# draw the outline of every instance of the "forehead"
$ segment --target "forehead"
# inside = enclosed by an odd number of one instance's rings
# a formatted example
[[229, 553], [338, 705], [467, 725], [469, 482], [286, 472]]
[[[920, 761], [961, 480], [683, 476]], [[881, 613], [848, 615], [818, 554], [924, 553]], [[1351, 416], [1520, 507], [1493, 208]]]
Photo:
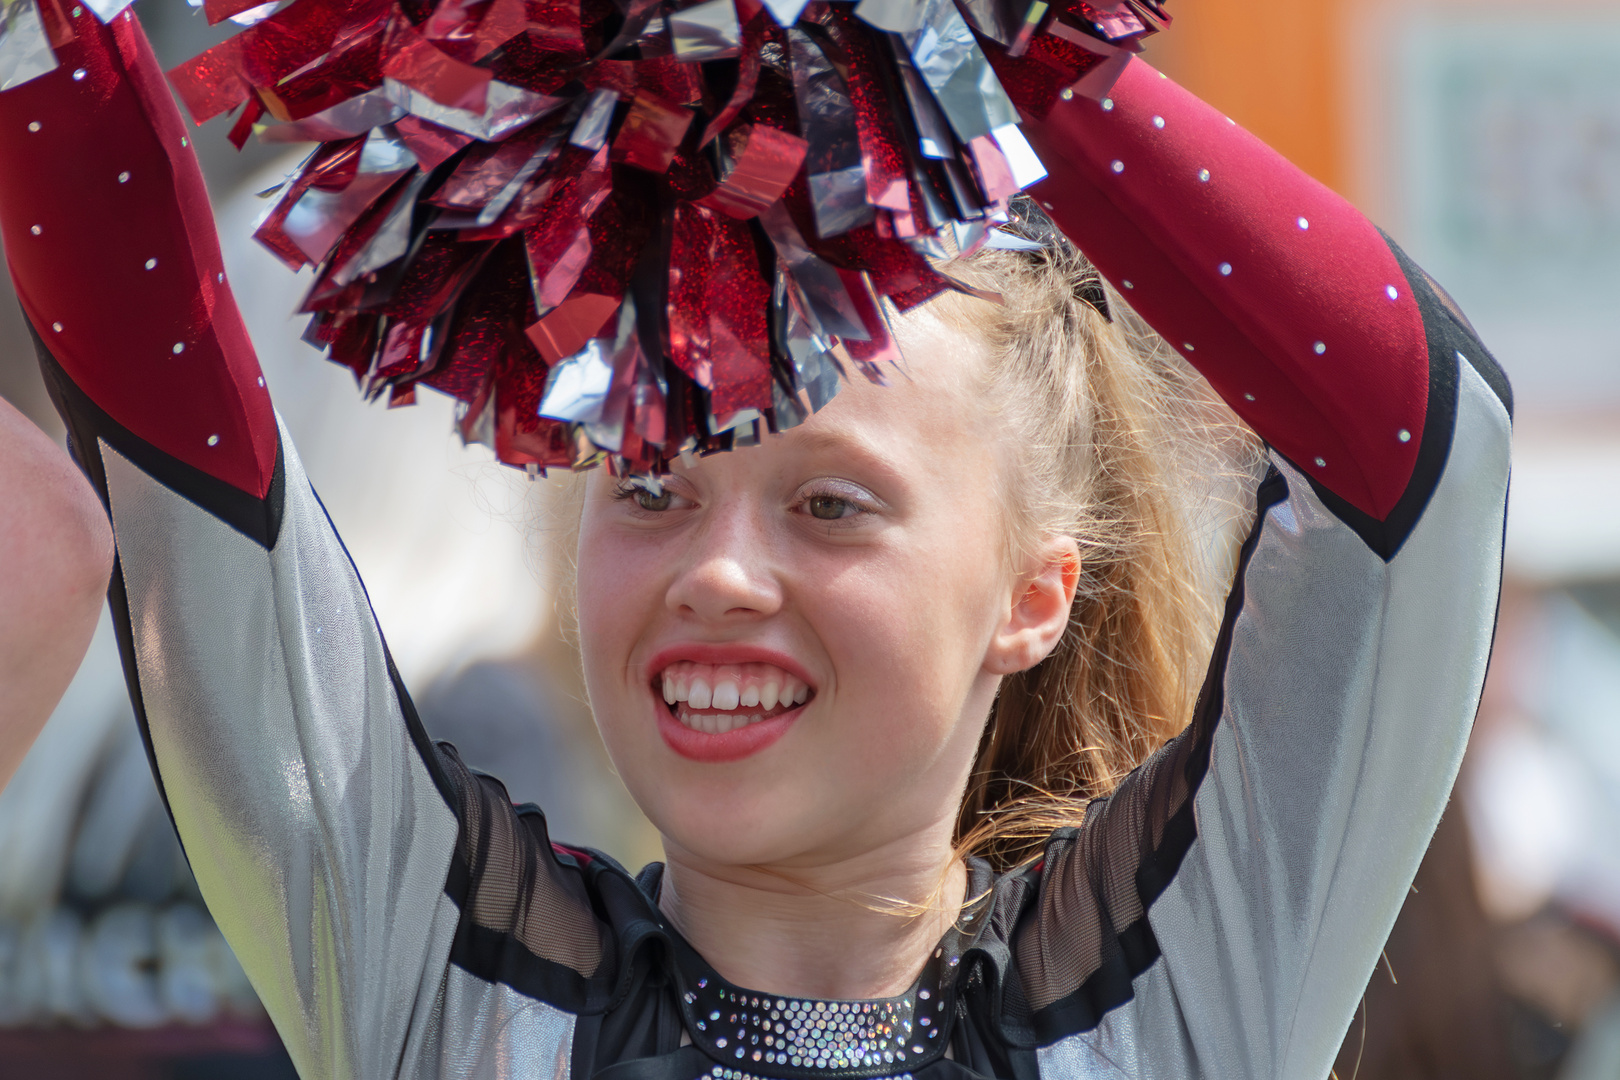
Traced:
[[986, 349], [980, 338], [941, 319], [930, 305], [924, 305], [895, 320], [896, 337], [904, 356], [900, 366], [884, 368], [887, 385], [876, 385], [852, 370], [833, 401], [787, 435], [810, 448], [830, 448], [841, 443], [855, 443], [871, 451], [887, 453], [897, 459], [937, 455], [983, 457], [995, 436], [982, 400], [987, 364]]

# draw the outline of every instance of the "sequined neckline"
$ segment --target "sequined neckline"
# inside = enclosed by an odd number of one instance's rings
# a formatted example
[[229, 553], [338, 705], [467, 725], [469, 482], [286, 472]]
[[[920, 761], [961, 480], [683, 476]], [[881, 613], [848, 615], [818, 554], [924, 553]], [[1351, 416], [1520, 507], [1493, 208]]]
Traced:
[[949, 1044], [962, 957], [979, 937], [989, 909], [989, 880], [993, 877], [986, 866], [970, 874], [970, 895], [978, 897], [940, 941], [914, 985], [902, 996], [867, 1000], [822, 1000], [764, 993], [735, 986], [718, 975], [684, 939], [675, 934], [680, 1005], [691, 1042], [714, 1062], [710, 1080], [856, 1080], [874, 1077], [909, 1078], [911, 1073], [940, 1058]]

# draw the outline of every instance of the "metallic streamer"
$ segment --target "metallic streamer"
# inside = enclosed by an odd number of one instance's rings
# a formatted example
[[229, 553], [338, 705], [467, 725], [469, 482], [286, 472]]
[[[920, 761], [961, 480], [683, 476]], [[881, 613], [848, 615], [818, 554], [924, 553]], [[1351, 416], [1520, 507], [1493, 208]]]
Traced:
[[714, 192], [700, 200], [699, 204], [718, 209], [732, 217], [749, 218], [764, 212], [778, 200], [797, 174], [806, 154], [807, 144], [799, 137], [772, 127], [756, 125], [743, 131], [744, 143], [741, 151]]
[[858, 164], [844, 169], [811, 174], [809, 178], [809, 191], [816, 218], [818, 236], [824, 239], [840, 235], [872, 221], [874, 217], [874, 209], [867, 200], [866, 174], [862, 165]]
[[932, 92], [960, 141], [966, 143], [1003, 125], [1018, 123], [1017, 109], [1002, 88], [967, 23], [952, 0], [922, 0], [917, 6], [918, 28], [900, 33], [922, 78]]
[[792, 79], [799, 112], [800, 132], [808, 147], [805, 162], [818, 235], [823, 238], [839, 235], [873, 220], [873, 209], [866, 199], [866, 185], [853, 106], [843, 79], [815, 41], [801, 29], [788, 30]]
[[380, 71], [383, 76], [405, 84], [441, 105], [481, 114], [485, 111], [487, 90], [493, 76], [491, 70], [457, 60], [408, 27], [393, 30], [385, 40], [385, 60]]
[[764, 5], [781, 27], [791, 27], [797, 22], [804, 9], [808, 4], [810, 0], [763, 0]]
[[903, 42], [896, 37], [888, 38], [912, 119], [917, 131], [921, 153], [927, 158], [944, 159], [954, 156], [954, 136], [949, 124], [912, 60]]
[[617, 92], [609, 88], [600, 88], [590, 93], [569, 138], [570, 145], [593, 151], [601, 149], [607, 143], [607, 136], [619, 98]]
[[1025, 238], [999, 228], [994, 228], [989, 230], [984, 242], [984, 246], [993, 249], [1016, 251], [1042, 251], [1046, 246], [1036, 241]]
[[1055, 21], [1050, 26], [1050, 36], [1078, 47], [1088, 53], [1103, 57], [1103, 61], [1087, 70], [1081, 78], [1069, 88], [1074, 92], [1093, 100], [1101, 100], [1106, 97], [1128, 64], [1133, 54], [1131, 50], [1105, 42], [1085, 34], [1061, 22]]
[[694, 116], [693, 110], [663, 100], [647, 91], [636, 96], [613, 142], [612, 157], [614, 161], [636, 166], [654, 173], [662, 173], [668, 170]]
[[343, 235], [378, 198], [393, 185], [402, 172], [390, 173], [375, 173], [357, 177], [341, 191], [330, 191], [311, 186], [292, 207], [283, 224], [283, 231], [313, 264], [324, 259]]
[[613, 382], [612, 343], [602, 339], [591, 339], [579, 352], [555, 365], [551, 370], [539, 408], [540, 417], [575, 423], [591, 423], [599, 420]]
[[1002, 204], [1021, 189], [1013, 177], [1011, 166], [992, 137], [987, 135], [973, 139], [969, 145], [969, 151], [976, 169], [980, 188], [991, 205]]
[[476, 221], [478, 226], [486, 227], [496, 222], [507, 209], [540, 167], [550, 160], [563, 141], [563, 132], [559, 130], [551, 133], [507, 182], [478, 213]]
[[869, 24], [879, 29], [902, 35], [914, 33], [922, 27], [931, 14], [929, 5], [912, 0], [860, 0], [855, 9], [855, 14]]
[[389, 98], [382, 89], [375, 89], [339, 103], [301, 120], [266, 127], [260, 136], [261, 142], [282, 143], [313, 141], [324, 142], [356, 137], [376, 128], [391, 124], [407, 115], [405, 110]]
[[598, 336], [601, 330], [621, 306], [621, 302], [614, 298], [591, 293], [581, 293], [570, 297], [544, 316], [525, 332], [548, 364], [554, 364], [578, 352], [591, 339]]
[[393, 200], [387, 216], [378, 230], [356, 255], [331, 275], [332, 283], [339, 286], [347, 285], [402, 258], [409, 251], [412, 236], [411, 228], [416, 198], [427, 181], [427, 175], [419, 173], [406, 182], [405, 186]]
[[1123, 0], [1098, 0], [1094, 3], [1080, 0], [1076, 5], [1079, 9], [1078, 14], [1111, 41], [1117, 41], [1145, 33], [1148, 28], [1135, 11]]
[[1017, 125], [1007, 125], [993, 130], [992, 135], [1006, 160], [1018, 189], [1023, 190], [1045, 178], [1047, 171]]
[[733, 0], [708, 0], [669, 14], [667, 19], [674, 54], [681, 62], [698, 62], [739, 56], [742, 51], [742, 32]]
[[813, 253], [794, 224], [785, 206], [779, 201], [761, 216], [761, 224], [790, 273], [789, 280], [805, 302], [805, 314], [814, 321], [814, 329], [824, 338], [832, 336], [861, 340], [867, 336], [865, 323], [834, 267]]
[[36, 0], [5, 0], [0, 5], [0, 91], [7, 90], [55, 70], [58, 63], [50, 44], [46, 28]]
[[796, 306], [790, 309], [785, 342], [799, 383], [808, 398], [812, 412], [820, 411], [839, 391], [841, 370], [836, 360], [823, 346]]
[[1048, 8], [1044, 0], [958, 0], [959, 8], [980, 34], [1009, 49], [1022, 37], [1027, 38]]
[[473, 141], [471, 137], [407, 114], [395, 122], [394, 129], [426, 170], [434, 169]]
[[109, 22], [132, 4], [134, 0], [81, 0], [83, 6], [92, 12], [104, 24]]
[[421, 92], [391, 78], [384, 81], [386, 96], [409, 114], [480, 140], [494, 142], [566, 104], [566, 99], [539, 94], [496, 80], [487, 85], [485, 109], [481, 114], [441, 104]]
[[597, 55], [598, 59], [611, 58], [627, 47], [642, 38], [661, 6], [661, 0], [630, 0], [617, 6], [624, 12], [624, 20], [614, 39], [606, 44]]

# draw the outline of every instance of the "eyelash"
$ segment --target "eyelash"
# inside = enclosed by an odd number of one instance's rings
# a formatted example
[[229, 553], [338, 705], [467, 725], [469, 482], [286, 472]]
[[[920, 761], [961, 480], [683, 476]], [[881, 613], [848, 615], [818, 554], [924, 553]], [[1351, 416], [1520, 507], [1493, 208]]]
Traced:
[[[829, 484], [802, 492], [792, 505], [792, 509], [803, 513], [808, 517], [829, 527], [852, 527], [858, 518], [873, 514], [877, 501], [863, 491], [846, 489], [843, 485]], [[633, 512], [649, 515], [663, 514], [668, 510], [653, 510], [640, 505], [640, 496], [653, 494], [643, 485], [626, 480], [615, 487], [612, 498], [621, 502], [634, 502]], [[842, 503], [853, 511], [835, 518], [818, 518], [809, 509], [810, 504], [816, 499], [831, 499]], [[680, 497], [666, 487], [663, 493], [676, 498]]]
[[[664, 512], [649, 509], [640, 505], [639, 496], [644, 495], [656, 497], [645, 485], [631, 481], [621, 481], [614, 487], [613, 498], [618, 502], [632, 502], [632, 511], [643, 514], [656, 514]], [[666, 484], [660, 494], [676, 497]]]
[[[793, 508], [820, 524], [832, 528], [847, 528], [856, 525], [859, 519], [871, 515], [876, 509], [875, 499], [858, 489], [850, 489], [842, 485], [829, 484], [804, 491], [794, 503]], [[818, 518], [810, 510], [810, 504], [816, 499], [831, 499], [842, 503], [853, 512], [834, 518]]]

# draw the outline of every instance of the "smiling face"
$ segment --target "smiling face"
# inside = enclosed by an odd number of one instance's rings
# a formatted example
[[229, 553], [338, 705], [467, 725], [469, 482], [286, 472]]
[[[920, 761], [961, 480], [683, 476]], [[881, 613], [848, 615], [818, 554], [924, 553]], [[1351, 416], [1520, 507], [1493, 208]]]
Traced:
[[[746, 450], [709, 456], [667, 479], [662, 495], [623, 486], [599, 471], [589, 479], [580, 535], [577, 590], [584, 670], [592, 707], [612, 758], [631, 793], [673, 849], [716, 866], [772, 865], [786, 870], [826, 865], [922, 834], [947, 843], [999, 677], [1040, 660], [1061, 631], [1073, 578], [1072, 542], [1056, 541], [1016, 566], [1008, 559], [1005, 520], [997, 496], [1006, 456], [976, 391], [985, 362], [976, 345], [924, 313], [906, 319], [902, 334], [911, 374], [880, 388], [856, 379], [807, 423]], [[1049, 572], [1054, 551], [1069, 569]]]

